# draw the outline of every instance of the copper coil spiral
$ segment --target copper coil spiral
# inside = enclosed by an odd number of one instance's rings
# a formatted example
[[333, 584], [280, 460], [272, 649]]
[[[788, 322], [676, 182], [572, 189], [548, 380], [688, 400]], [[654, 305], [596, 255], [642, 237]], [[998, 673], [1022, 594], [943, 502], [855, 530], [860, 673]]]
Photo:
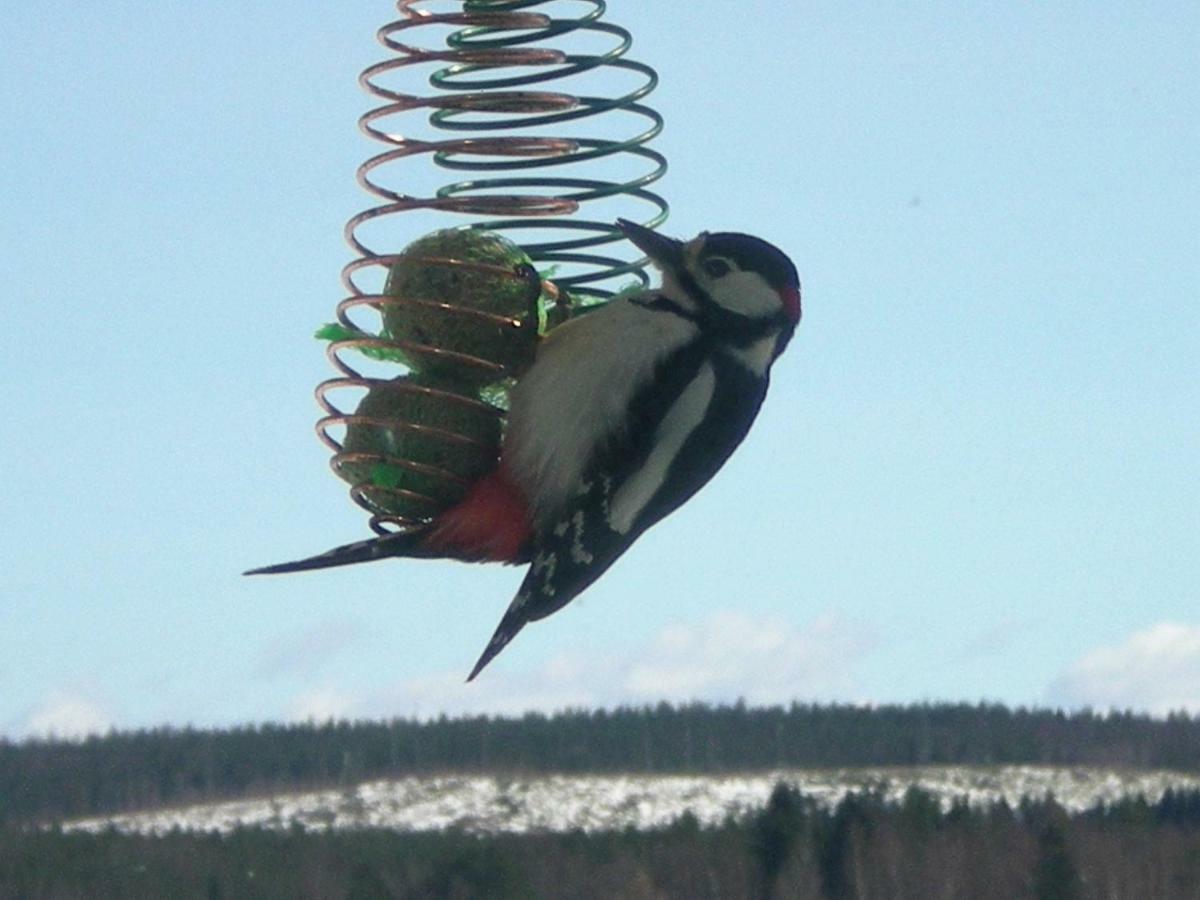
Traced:
[[[404, 304], [439, 312], [449, 320], [508, 329], [521, 325], [510, 317], [457, 305], [443, 296], [396, 296], [383, 291], [383, 283], [404, 245], [423, 230], [412, 230], [421, 214], [432, 215], [435, 228], [447, 228], [446, 214], [468, 218], [457, 228], [508, 233], [542, 273], [445, 256], [423, 257], [421, 263], [444, 271], [487, 272], [502, 283], [523, 281], [551, 302], [551, 318], [558, 322], [632, 284], [648, 285], [644, 259], [626, 259], [600, 248], [623, 239], [611, 223], [624, 216], [654, 228], [667, 219], [667, 202], [647, 188], [667, 170], [664, 156], [646, 146], [662, 129], [662, 116], [640, 101], [658, 85], [653, 68], [625, 58], [633, 40], [627, 30], [601, 20], [607, 7], [599, 0], [397, 0], [401, 18], [380, 28], [376, 38], [393, 55], [361, 72], [359, 84], [382, 103], [359, 118], [360, 130], [388, 147], [358, 167], [357, 182], [380, 202], [348, 220], [344, 236], [357, 256], [341, 272], [347, 296], [336, 307], [341, 336], [329, 344], [328, 356], [340, 375], [317, 386], [317, 399], [326, 415], [316, 424], [319, 437], [334, 453], [332, 468], [352, 483], [351, 497], [371, 514], [370, 526], [379, 534], [419, 524], [444, 505], [444, 491], [382, 486], [346, 476], [380, 462], [416, 473], [427, 483], [465, 489], [464, 477], [442, 467], [377, 450], [348, 449], [330, 430], [364, 425], [403, 431], [452, 449], [481, 443], [465, 429], [342, 410], [334, 400], [366, 391], [433, 399], [466, 416], [504, 417], [504, 389], [474, 393], [396, 380], [394, 367], [367, 373], [362, 353], [454, 362], [479, 382], [498, 385], [517, 373], [512, 365], [394, 335], [355, 320]], [[427, 80], [437, 94], [419, 96], [391, 87], [390, 80], [411, 76], [422, 67], [436, 67]], [[433, 188], [423, 197], [387, 185], [416, 185], [441, 169], [472, 176]], [[410, 43], [419, 29], [445, 32], [442, 49], [426, 49]], [[389, 496], [405, 500], [404, 515], [380, 500]], [[411, 157], [430, 158], [434, 166], [413, 167]], [[587, 122], [592, 134], [574, 134], [575, 124]], [[457, 11], [433, 12], [437, 6], [457, 6]], [[416, 110], [429, 111], [423, 120], [412, 117]], [[401, 217], [406, 238], [394, 226]]]

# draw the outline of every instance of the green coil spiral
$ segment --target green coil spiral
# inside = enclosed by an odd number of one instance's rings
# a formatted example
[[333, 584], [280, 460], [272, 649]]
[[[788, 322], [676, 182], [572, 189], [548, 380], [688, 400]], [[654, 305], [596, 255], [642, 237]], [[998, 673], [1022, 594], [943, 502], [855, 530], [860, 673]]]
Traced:
[[[327, 353], [340, 375], [319, 385], [316, 396], [326, 414], [317, 425], [318, 436], [334, 451], [333, 469], [372, 462], [369, 454], [347, 452], [330, 430], [370, 419], [341, 411], [335, 397], [383, 385], [386, 379], [362, 372], [362, 357], [349, 351], [439, 352], [435, 348], [398, 342], [354, 320], [398, 301], [383, 294], [383, 281], [406, 241], [396, 238], [391, 227], [408, 228], [409, 239], [421, 233], [413, 213], [435, 214], [438, 228], [455, 227], [504, 233], [528, 255], [557, 299], [560, 317], [604, 301], [617, 290], [650, 284], [643, 259], [621, 257], [623, 237], [612, 224], [620, 216], [655, 228], [667, 219], [668, 204], [650, 188], [668, 168], [664, 156], [647, 145], [662, 131], [663, 118], [643, 101], [659, 83], [652, 67], [628, 58], [633, 39], [626, 29], [602, 20], [607, 6], [597, 0], [397, 0], [400, 17], [377, 31], [378, 42], [392, 55], [362, 71], [359, 84], [381, 103], [359, 118], [360, 130], [386, 147], [358, 167], [357, 181], [378, 203], [348, 220], [344, 236], [357, 256], [341, 272], [347, 294], [336, 310], [343, 337], [330, 343]], [[379, 533], [414, 522], [383, 513], [358, 484], [350, 491], [356, 502], [372, 513], [371, 526]], [[440, 171], [455, 178], [421, 193], [411, 190], [417, 182], [441, 181]], [[413, 44], [419, 35], [441, 35], [442, 45], [435, 48]], [[409, 87], [420, 73], [429, 91], [416, 95]], [[461, 436], [446, 432], [445, 441], [461, 440]], [[493, 364], [467, 359], [482, 368]]]

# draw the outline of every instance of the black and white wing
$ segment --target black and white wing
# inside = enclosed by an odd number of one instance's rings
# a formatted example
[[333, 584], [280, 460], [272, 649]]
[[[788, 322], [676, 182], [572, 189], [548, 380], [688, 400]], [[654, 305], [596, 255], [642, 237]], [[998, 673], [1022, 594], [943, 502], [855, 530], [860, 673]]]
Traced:
[[533, 540], [531, 568], [468, 680], [473, 679], [512, 639], [527, 622], [543, 618], [562, 608], [607, 570], [645, 530], [676, 509], [711, 479], [745, 437], [764, 398], [768, 381], [699, 338], [662, 359], [649, 383], [634, 396], [626, 425], [610, 437], [585, 468], [577, 491], [543, 522]]

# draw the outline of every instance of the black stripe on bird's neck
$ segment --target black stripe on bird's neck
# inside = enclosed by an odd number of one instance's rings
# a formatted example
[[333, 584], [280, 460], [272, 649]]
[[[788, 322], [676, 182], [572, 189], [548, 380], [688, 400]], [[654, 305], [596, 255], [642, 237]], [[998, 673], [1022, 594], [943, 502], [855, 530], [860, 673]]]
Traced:
[[650, 310], [670, 313], [693, 323], [700, 324], [700, 318], [696, 312], [688, 309], [665, 294], [658, 292], [646, 298], [638, 297], [631, 298], [631, 302], [637, 305]]
[[671, 314], [696, 324], [705, 340], [740, 347], [746, 347], [771, 334], [787, 334], [789, 339], [793, 324], [784, 313], [764, 318], [751, 318], [726, 310], [697, 287], [698, 295], [690, 295], [697, 303], [697, 309], [691, 310], [664, 293], [656, 293], [644, 298], [630, 298], [630, 302], [649, 310]]
[[675, 273], [676, 280], [698, 307], [689, 316], [690, 320], [696, 322], [706, 336], [724, 343], [739, 347], [746, 347], [771, 334], [787, 330], [792, 324], [783, 311], [771, 316], [756, 318], [733, 312], [718, 304], [687, 270], [681, 269]]
[[790, 337], [794, 324], [782, 310], [777, 314], [763, 318], [753, 318], [733, 312], [721, 306], [686, 272], [679, 277], [679, 282], [696, 305], [695, 309], [688, 308], [665, 293], [657, 292], [647, 296], [630, 298], [631, 302], [646, 309], [675, 315], [697, 325], [706, 340], [739, 347], [746, 347], [772, 334]]

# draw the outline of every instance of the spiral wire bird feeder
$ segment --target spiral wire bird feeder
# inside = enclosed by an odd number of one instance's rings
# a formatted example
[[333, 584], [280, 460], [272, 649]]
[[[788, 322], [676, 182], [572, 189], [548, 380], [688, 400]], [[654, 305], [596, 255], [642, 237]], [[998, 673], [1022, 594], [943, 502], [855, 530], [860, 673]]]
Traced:
[[[337, 325], [327, 352], [339, 375], [317, 386], [317, 399], [325, 413], [316, 433], [333, 452], [332, 468], [351, 484], [352, 499], [371, 514], [370, 526], [380, 535], [425, 522], [470, 480], [445, 461], [457, 451], [495, 453], [504, 410], [506, 380], [520, 374], [521, 363], [444, 347], [420, 334], [396, 334], [360, 323], [367, 316], [434, 314], [456, 329], [489, 328], [502, 337], [527, 326], [511, 314], [466, 306], [444, 293], [433, 297], [389, 290], [398, 263], [413, 261], [395, 250], [402, 244], [389, 228], [400, 214], [428, 214], [469, 218], [457, 230], [510, 236], [537, 269], [434, 251], [417, 259], [435, 284], [491, 277], [500, 293], [529, 291], [547, 307], [538, 331], [605, 301], [616, 289], [649, 285], [644, 259], [626, 260], [604, 248], [623, 239], [612, 223], [621, 216], [655, 228], [667, 218], [666, 200], [646, 188], [665, 174], [666, 158], [646, 145], [662, 130], [662, 116], [641, 102], [658, 84], [653, 68], [625, 57], [633, 42], [629, 31], [601, 20], [607, 8], [602, 0], [397, 0], [400, 18], [379, 29], [377, 39], [393, 55], [361, 72], [359, 84], [382, 103], [359, 118], [360, 130], [387, 148], [358, 167], [357, 182], [380, 202], [349, 219], [344, 235], [357, 256], [341, 272], [347, 296], [337, 306]], [[366, 362], [399, 360], [410, 365], [447, 364], [481, 389], [463, 390], [437, 382], [419, 383], [363, 370]], [[434, 454], [417, 459], [395, 448], [393, 440], [356, 446], [346, 439], [356, 427], [362, 433], [419, 438]], [[402, 192], [393, 186], [439, 171], [462, 173], [424, 197]], [[412, 74], [425, 70], [434, 93], [418, 96], [389, 85]], [[402, 485], [383, 483], [367, 475], [384, 464], [413, 476]], [[417, 32], [445, 32], [442, 49], [416, 47]], [[366, 391], [367, 398], [349, 415], [335, 401]], [[437, 417], [410, 415], [414, 403], [441, 409]], [[429, 157], [434, 165], [416, 173], [409, 157]], [[597, 95], [614, 84], [628, 84], [616, 97]], [[413, 117], [416, 110], [429, 110], [423, 122]], [[396, 414], [394, 398], [410, 412]], [[430, 9], [451, 6], [459, 11], [435, 12]], [[406, 135], [395, 130], [403, 117]], [[585, 123], [591, 134], [574, 133]]]

